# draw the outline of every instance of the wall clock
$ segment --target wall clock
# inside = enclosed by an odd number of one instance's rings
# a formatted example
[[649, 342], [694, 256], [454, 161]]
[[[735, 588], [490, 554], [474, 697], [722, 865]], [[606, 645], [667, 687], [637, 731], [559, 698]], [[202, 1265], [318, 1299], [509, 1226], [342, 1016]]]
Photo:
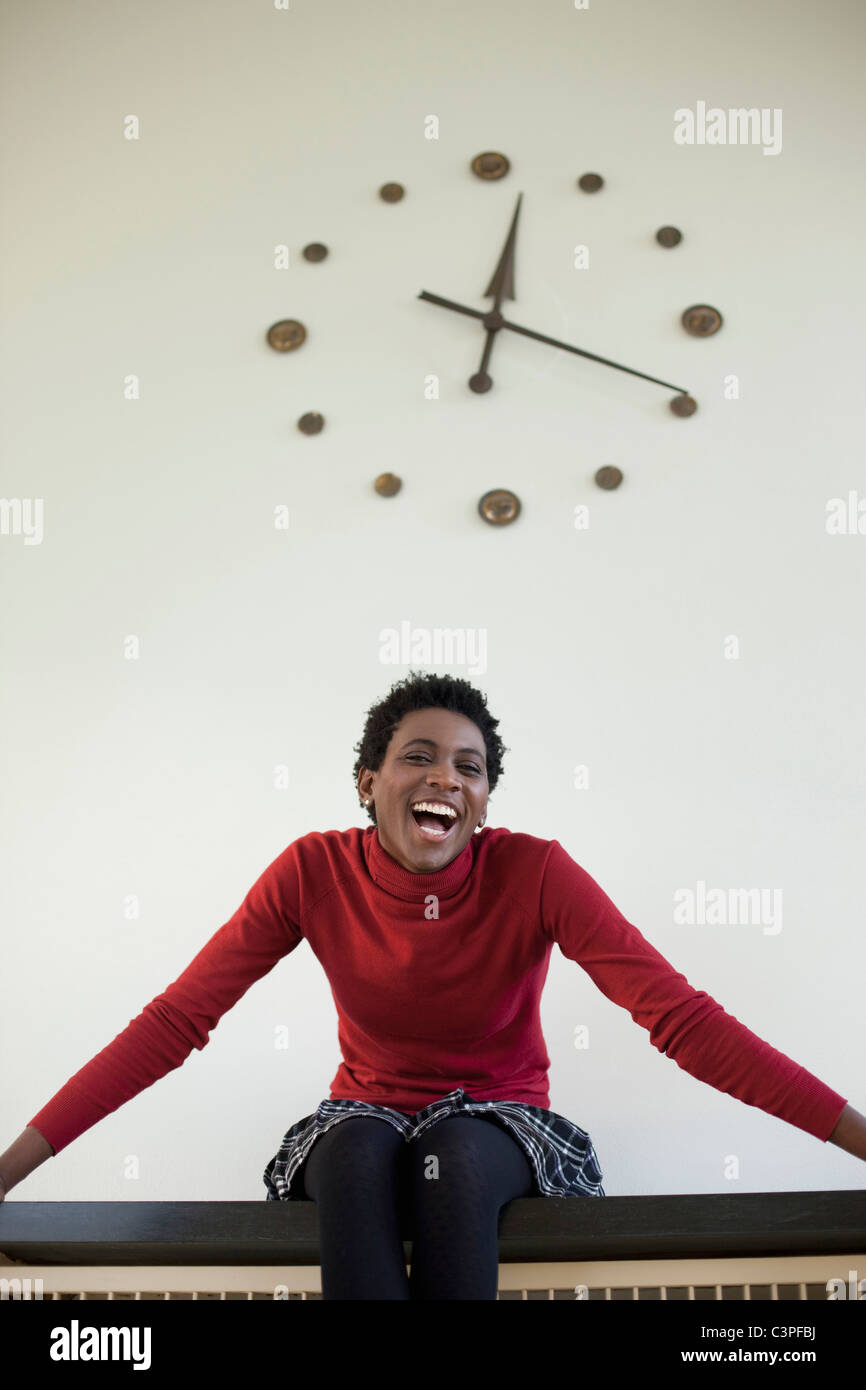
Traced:
[[[467, 380], [468, 390], [480, 395], [492, 390], [495, 382], [490, 370], [495, 346], [502, 334], [517, 333], [537, 343], [539, 351], [561, 350], [652, 383], [673, 393], [668, 402], [671, 412], [680, 419], [694, 414], [698, 404], [686, 388], [631, 365], [613, 361], [573, 342], [566, 342], [502, 314], [503, 300], [516, 300], [515, 283], [518, 226], [523, 194], [519, 193], [504, 244], [482, 297], [494, 301], [489, 309], [474, 307], [422, 288], [417, 297], [428, 304], [475, 321], [474, 330], [467, 322], [467, 332], [483, 330], [478, 368]], [[519, 500], [508, 489], [494, 488], [484, 495], [478, 505], [479, 514], [492, 525], [506, 525], [515, 520], [521, 511]], [[719, 331], [723, 316], [713, 306], [700, 304], [688, 306], [680, 315], [681, 328], [694, 337], [707, 337]], [[298, 350], [307, 341], [306, 325], [295, 319], [282, 319], [273, 324], [266, 333], [267, 343], [276, 351], [288, 353]], [[505, 155], [487, 151], [471, 160], [470, 168], [477, 177], [486, 180], [503, 178], [511, 166]], [[325, 419], [320, 411], [307, 411], [296, 422], [301, 432], [312, 436], [324, 429]], [[605, 465], [595, 473], [596, 485], [609, 491], [619, 486], [623, 476], [620, 469]], [[670, 225], [658, 229], [654, 237], [659, 246], [670, 250], [682, 241], [682, 231]], [[375, 480], [376, 491], [383, 497], [394, 496], [401, 488], [400, 478], [387, 472]], [[605, 182], [597, 173], [585, 173], [576, 182], [581, 192], [596, 194]], [[406, 191], [400, 183], [386, 183], [379, 190], [379, 198], [386, 203], [400, 202]], [[320, 263], [328, 258], [328, 247], [315, 241], [304, 247], [302, 255], [310, 263]]]

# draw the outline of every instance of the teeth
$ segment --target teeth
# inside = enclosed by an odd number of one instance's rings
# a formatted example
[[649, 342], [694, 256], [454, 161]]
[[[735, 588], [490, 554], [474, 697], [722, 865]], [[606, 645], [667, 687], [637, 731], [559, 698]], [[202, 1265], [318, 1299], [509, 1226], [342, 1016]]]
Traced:
[[453, 808], [444, 804], [425, 801], [414, 803], [411, 809], [416, 810], [424, 810], [430, 812], [435, 812], [448, 815], [453, 819], [457, 819], [457, 813]]

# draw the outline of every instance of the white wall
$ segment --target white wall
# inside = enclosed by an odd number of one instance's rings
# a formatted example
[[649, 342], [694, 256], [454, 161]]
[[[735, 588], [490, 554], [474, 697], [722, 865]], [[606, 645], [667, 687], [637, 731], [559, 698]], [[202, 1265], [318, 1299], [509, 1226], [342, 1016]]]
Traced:
[[[487, 669], [445, 668], [482, 686], [511, 752], [487, 822], [559, 840], [692, 983], [863, 1110], [864, 583], [866, 535], [828, 535], [827, 500], [866, 492], [862, 447], [863, 6], [849, 3], [559, 3], [310, 3], [60, 4], [3, 5], [3, 498], [43, 498], [43, 541], [3, 536], [3, 1148], [56, 1090], [180, 972], [284, 845], [310, 830], [363, 824], [350, 776], [366, 708], [407, 671], [379, 661], [379, 631], [401, 623], [484, 631]], [[37, 1169], [12, 1199], [264, 1199], [261, 1171], [288, 1127], [323, 1099], [338, 1062], [335, 1012], [321, 967], [304, 945], [225, 1015], [207, 1048]], [[542, 1010], [551, 1057], [551, 1105], [593, 1134], [610, 1194], [854, 1188], [864, 1185], [861, 1161], [686, 1075], [556, 951]], [[478, 306], [523, 191], [513, 319], [691, 389], [700, 410], [678, 421], [662, 388], [508, 333], [496, 343], [489, 396], [464, 387], [481, 354], [478, 326], [416, 299], [422, 288]], [[673, 893], [702, 879], [713, 887], [782, 887], [784, 928], [673, 926]], [[674, 143], [674, 111], [697, 104], [782, 110], [782, 150]], [[479, 495], [511, 486], [525, 506], [516, 526], [490, 528], [474, 512]], [[699, 342], [678, 327], [683, 307], [707, 300], [726, 315], [721, 333]], [[297, 354], [273, 354], [263, 334], [280, 317], [304, 319], [311, 337]], [[484, 185], [467, 172], [473, 154], [492, 147], [513, 159], [509, 178]], [[619, 492], [601, 493], [591, 478], [607, 462], [626, 473]], [[403, 492], [386, 502], [370, 485], [386, 469], [404, 477]], [[293, 422], [309, 408], [327, 415], [325, 432], [306, 439]], [[683, 228], [684, 244], [665, 252], [652, 239], [663, 222]], [[587, 169], [608, 179], [595, 198], [574, 188]], [[396, 178], [409, 195], [388, 207], [375, 190]], [[314, 239], [332, 247], [318, 267], [299, 254]], [[274, 1024], [290, 1026], [290, 1051], [273, 1050]], [[274, 765], [289, 765], [290, 790], [273, 790]], [[140, 920], [123, 919], [128, 893], [141, 896]], [[575, 244], [590, 246], [590, 269], [573, 268]], [[274, 269], [274, 246], [291, 247], [289, 270]], [[440, 376], [440, 399], [424, 399], [426, 374]], [[289, 531], [274, 530], [273, 509], [289, 506]], [[590, 1049], [572, 1046], [576, 1025], [590, 1026]], [[590, 789], [573, 788], [575, 765], [588, 765]], [[123, 398], [128, 374], [140, 377], [140, 400]], [[586, 503], [591, 526], [575, 530], [574, 508]], [[140, 660], [124, 659], [127, 636], [140, 639]], [[439, 140], [424, 138], [427, 115], [439, 116]], [[139, 117], [140, 139], [123, 138], [128, 115]], [[441, 561], [435, 584], [412, 570]]]

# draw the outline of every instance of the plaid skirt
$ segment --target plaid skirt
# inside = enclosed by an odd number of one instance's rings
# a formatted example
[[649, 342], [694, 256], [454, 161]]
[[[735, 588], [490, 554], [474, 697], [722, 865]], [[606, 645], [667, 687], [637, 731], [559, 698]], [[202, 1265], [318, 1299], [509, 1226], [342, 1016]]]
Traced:
[[553, 1197], [574, 1196], [604, 1196], [600, 1166], [589, 1135], [560, 1114], [541, 1108], [516, 1102], [475, 1100], [459, 1087], [411, 1116], [390, 1107], [349, 1099], [324, 1099], [314, 1113], [296, 1122], [286, 1133], [279, 1150], [266, 1166], [263, 1177], [267, 1190], [266, 1200], [306, 1200], [300, 1170], [317, 1138], [336, 1124], [356, 1114], [380, 1117], [400, 1132], [407, 1143], [442, 1118], [459, 1113], [484, 1115], [510, 1133], [524, 1151], [535, 1176], [536, 1195]]

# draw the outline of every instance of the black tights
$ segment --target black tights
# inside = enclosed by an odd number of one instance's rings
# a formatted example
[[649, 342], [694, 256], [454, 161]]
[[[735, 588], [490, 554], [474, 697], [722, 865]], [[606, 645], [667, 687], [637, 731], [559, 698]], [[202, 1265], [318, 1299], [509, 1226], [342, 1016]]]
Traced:
[[[408, 1143], [389, 1122], [369, 1116], [352, 1116], [337, 1123], [317, 1139], [302, 1169], [304, 1191], [318, 1205], [323, 1299], [380, 1300], [495, 1300], [497, 1296], [499, 1212], [507, 1201], [535, 1194], [534, 1175], [523, 1149], [502, 1127], [482, 1116], [462, 1114], [441, 1119]], [[401, 1215], [406, 1218], [412, 1240], [411, 1278], [407, 1276], [400, 1230]]]

